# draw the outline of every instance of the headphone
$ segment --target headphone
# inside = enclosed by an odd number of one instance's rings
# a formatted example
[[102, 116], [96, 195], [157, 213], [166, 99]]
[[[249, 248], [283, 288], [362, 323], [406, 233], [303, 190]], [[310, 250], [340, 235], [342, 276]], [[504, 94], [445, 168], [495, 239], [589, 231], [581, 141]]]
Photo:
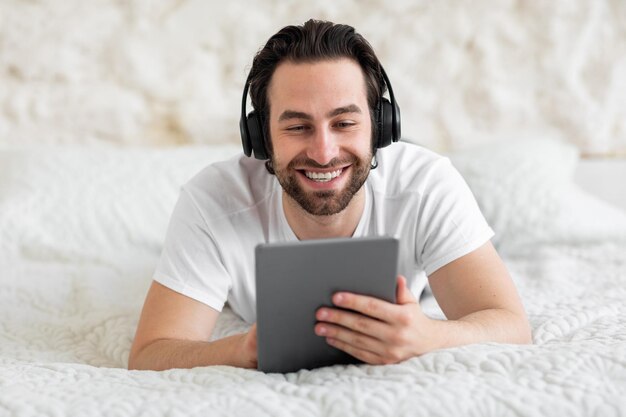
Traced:
[[[390, 82], [384, 70], [381, 65], [381, 72], [389, 92], [390, 100], [381, 96], [380, 100], [375, 111], [375, 115], [374, 120], [377, 125], [377, 137], [375, 138], [374, 149], [382, 148], [398, 141], [401, 135], [401, 129], [400, 110], [395, 98]], [[241, 116], [239, 125], [244, 154], [249, 157], [254, 153], [255, 158], [261, 160], [265, 160], [269, 159], [269, 153], [266, 146], [261, 118], [256, 111], [251, 111], [246, 117], [246, 104], [250, 80], [249, 76], [243, 91]]]

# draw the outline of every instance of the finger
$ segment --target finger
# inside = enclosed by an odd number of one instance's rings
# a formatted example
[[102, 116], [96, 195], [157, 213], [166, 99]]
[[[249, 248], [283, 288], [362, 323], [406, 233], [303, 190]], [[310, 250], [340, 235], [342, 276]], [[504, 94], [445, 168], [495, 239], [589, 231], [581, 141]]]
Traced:
[[329, 345], [334, 347], [345, 352], [354, 357], [366, 363], [374, 365], [380, 364], [384, 364], [383, 358], [376, 354], [370, 351], [358, 348], [338, 339], [330, 338], [325, 339]]
[[387, 323], [393, 323], [397, 314], [397, 305], [377, 298], [363, 295], [343, 292], [339, 292], [332, 296], [333, 304], [344, 309], [352, 310]]
[[377, 319], [361, 314], [348, 311], [329, 308], [321, 308], [316, 312], [316, 317], [321, 323], [316, 324], [316, 330], [320, 330], [326, 328], [327, 324], [332, 323], [340, 326], [372, 337], [381, 341], [389, 338], [392, 331], [388, 324]]
[[357, 348], [369, 351], [375, 353], [384, 350], [385, 346], [384, 342], [371, 336], [348, 329], [341, 326], [326, 323], [322, 323], [315, 326], [316, 334], [338, 340]]
[[315, 324], [315, 335], [326, 337], [331, 337], [342, 341], [358, 348], [368, 350], [372, 352], [379, 352], [384, 350], [386, 346], [385, 339], [368, 334], [359, 332], [337, 324], [323, 322]]
[[402, 305], [404, 304], [417, 303], [418, 301], [408, 287], [406, 278], [402, 275], [398, 275], [397, 280], [396, 298], [397, 304]]

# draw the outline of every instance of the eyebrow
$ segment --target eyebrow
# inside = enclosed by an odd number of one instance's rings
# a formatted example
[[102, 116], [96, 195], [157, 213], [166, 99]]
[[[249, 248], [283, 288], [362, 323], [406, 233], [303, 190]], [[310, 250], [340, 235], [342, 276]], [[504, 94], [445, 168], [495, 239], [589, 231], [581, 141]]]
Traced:
[[361, 113], [361, 109], [356, 105], [355, 104], [351, 104], [346, 106], [337, 108], [333, 110], [326, 115], [329, 117], [333, 117], [341, 114], [348, 113]]
[[[278, 122], [293, 119], [298, 119], [311, 120], [314, 118], [309, 114], [302, 112], [290, 110], [285, 110], [279, 117]], [[333, 117], [341, 114], [350, 113], [362, 113], [360, 108], [354, 104], [350, 104], [350, 105], [339, 107], [327, 113], [327, 117]]]

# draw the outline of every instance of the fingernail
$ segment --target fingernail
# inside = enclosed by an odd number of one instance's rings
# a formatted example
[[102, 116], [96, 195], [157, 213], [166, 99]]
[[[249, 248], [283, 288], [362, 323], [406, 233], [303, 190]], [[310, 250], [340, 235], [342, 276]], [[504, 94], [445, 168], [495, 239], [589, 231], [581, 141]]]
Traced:
[[327, 333], [327, 329], [324, 327], [319, 327], [318, 330], [318, 334], [321, 335], [325, 335]]
[[336, 294], [334, 297], [334, 303], [337, 304], [341, 303], [344, 299], [344, 296], [341, 294]]
[[328, 316], [328, 314], [326, 310], [320, 310], [318, 313], [318, 318], [321, 319], [326, 319]]

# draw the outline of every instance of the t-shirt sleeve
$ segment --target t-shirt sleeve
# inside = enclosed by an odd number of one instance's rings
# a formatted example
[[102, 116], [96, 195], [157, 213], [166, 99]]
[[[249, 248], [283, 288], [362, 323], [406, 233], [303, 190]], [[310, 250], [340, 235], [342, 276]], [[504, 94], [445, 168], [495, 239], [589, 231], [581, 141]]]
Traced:
[[220, 312], [227, 299], [231, 284], [230, 276], [224, 267], [218, 249], [203, 217], [189, 192], [183, 187], [170, 220], [163, 249], [153, 277], [154, 280], [173, 290], [203, 303]]
[[443, 266], [473, 251], [481, 246], [494, 236], [494, 232], [487, 223], [469, 187], [461, 175], [453, 166], [448, 158], [442, 158], [434, 162], [421, 200], [416, 243], [417, 259], [428, 276]]

